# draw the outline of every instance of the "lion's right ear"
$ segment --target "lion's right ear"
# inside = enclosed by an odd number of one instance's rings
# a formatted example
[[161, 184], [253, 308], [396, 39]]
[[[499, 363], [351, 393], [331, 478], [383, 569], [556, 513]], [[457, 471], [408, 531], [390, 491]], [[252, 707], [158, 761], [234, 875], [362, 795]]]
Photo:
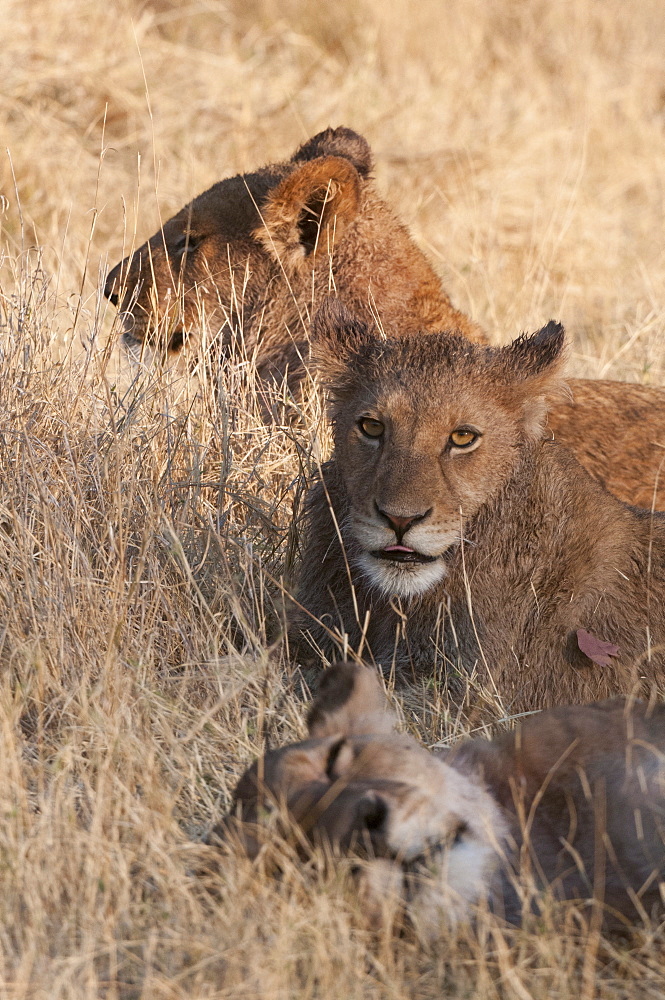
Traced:
[[367, 141], [363, 136], [351, 129], [343, 126], [335, 128], [328, 128], [314, 136], [301, 145], [292, 158], [293, 162], [309, 161], [324, 156], [344, 157], [352, 163], [362, 178], [367, 179], [370, 175], [374, 167], [372, 151]]
[[349, 159], [336, 156], [324, 156], [298, 163], [295, 169], [269, 193], [262, 209], [262, 225], [254, 232], [254, 236], [271, 256], [279, 260], [286, 270], [295, 270], [316, 253], [332, 253], [334, 244], [340, 240], [359, 212], [361, 199], [361, 179], [357, 169]]
[[329, 296], [324, 300], [314, 316], [311, 327], [311, 337], [312, 357], [329, 388], [333, 397], [343, 396], [347, 380], [352, 390], [356, 382], [351, 363], [377, 339], [375, 329], [356, 317], [337, 297]]
[[316, 697], [308, 714], [308, 728], [310, 738], [322, 738], [338, 734], [346, 737], [389, 733], [393, 731], [397, 722], [397, 717], [390, 707], [376, 671], [368, 667], [347, 662], [333, 665], [324, 672], [319, 683]]

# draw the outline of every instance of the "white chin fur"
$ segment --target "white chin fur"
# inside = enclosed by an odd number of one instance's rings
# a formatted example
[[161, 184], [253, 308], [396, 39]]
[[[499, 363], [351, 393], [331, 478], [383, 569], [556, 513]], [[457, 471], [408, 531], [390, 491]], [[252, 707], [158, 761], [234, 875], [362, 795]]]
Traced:
[[416, 879], [408, 905], [408, 912], [418, 937], [424, 941], [434, 942], [439, 938], [443, 926], [450, 929], [470, 922], [479, 903], [488, 899], [491, 893], [491, 880], [497, 865], [498, 855], [489, 845], [470, 844], [459, 848], [453, 848], [443, 862], [440, 870]]
[[422, 594], [438, 584], [446, 575], [447, 570], [442, 557], [433, 562], [414, 564], [394, 562], [379, 559], [365, 551], [358, 559], [358, 565], [373, 585], [387, 596], [394, 595], [402, 598], [406, 598]]

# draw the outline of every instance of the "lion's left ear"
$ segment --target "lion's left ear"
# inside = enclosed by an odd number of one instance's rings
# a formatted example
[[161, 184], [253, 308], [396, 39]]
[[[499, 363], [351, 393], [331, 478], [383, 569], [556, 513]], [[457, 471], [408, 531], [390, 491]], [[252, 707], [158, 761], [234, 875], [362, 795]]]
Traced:
[[394, 730], [398, 720], [391, 708], [376, 671], [369, 667], [345, 662], [332, 665], [322, 674], [315, 699], [309, 712], [307, 721], [310, 738], [322, 738], [334, 735], [353, 736], [388, 734]]
[[262, 209], [263, 223], [253, 234], [271, 256], [279, 260], [286, 269], [296, 269], [317, 252], [330, 253], [335, 243], [339, 241], [359, 212], [361, 196], [361, 178], [355, 167], [348, 159], [335, 156], [326, 156], [302, 163], [270, 192]]
[[531, 335], [522, 335], [504, 349], [509, 357], [516, 373], [523, 379], [542, 378], [548, 379], [559, 372], [565, 360], [565, 331], [562, 324], [550, 320], [545, 327]]
[[524, 431], [527, 437], [536, 440], [542, 436], [550, 401], [567, 392], [564, 374], [567, 357], [564, 326], [551, 320], [546, 326], [531, 336], [523, 335], [501, 350], [511, 383], [516, 389], [522, 403]]

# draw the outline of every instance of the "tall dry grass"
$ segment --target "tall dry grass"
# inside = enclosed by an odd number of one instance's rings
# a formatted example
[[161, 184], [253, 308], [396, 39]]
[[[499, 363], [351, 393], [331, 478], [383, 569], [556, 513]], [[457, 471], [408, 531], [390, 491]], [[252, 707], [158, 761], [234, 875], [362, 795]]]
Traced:
[[[410, 940], [368, 935], [344, 878], [284, 862], [284, 878], [272, 882], [239, 859], [220, 859], [219, 870], [200, 876], [212, 856], [196, 839], [225, 806], [236, 777], [267, 740], [293, 739], [303, 733], [302, 693], [275, 647], [282, 618], [280, 581], [293, 572], [298, 474], [313, 463], [310, 444], [321, 431], [316, 399], [300, 430], [267, 424], [247, 364], [225, 368], [219, 395], [204, 371], [130, 369], [117, 350], [112, 311], [99, 295], [100, 274], [198, 191], [224, 175], [289, 154], [297, 143], [327, 124], [347, 124], [365, 133], [376, 151], [378, 182], [437, 263], [456, 302], [502, 339], [556, 315], [573, 334], [575, 373], [662, 382], [664, 312], [665, 8], [656, 0], [563, 3], [471, 0], [339, 3], [333, 12], [309, 0], [233, 2], [1, 0], [0, 130], [8, 152], [0, 157], [0, 470], [0, 756], [4, 779], [0, 785], [0, 998], [108, 998], [539, 997], [662, 997], [663, 931], [642, 928], [630, 942], [603, 941], [586, 934], [574, 914], [550, 914], [509, 938], [483, 923], [477, 934], [427, 949]], [[461, 723], [434, 682], [404, 695], [406, 723], [428, 743], [458, 734]]]

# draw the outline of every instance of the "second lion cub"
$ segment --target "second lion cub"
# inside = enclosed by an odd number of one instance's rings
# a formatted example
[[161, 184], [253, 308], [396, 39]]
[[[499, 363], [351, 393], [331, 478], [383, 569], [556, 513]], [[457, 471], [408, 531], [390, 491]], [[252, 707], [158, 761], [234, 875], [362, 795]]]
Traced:
[[[309, 495], [307, 537], [294, 629], [301, 651], [303, 634], [330, 656], [343, 635], [382, 665], [430, 672], [437, 650], [443, 650], [451, 681], [475, 670], [515, 711], [597, 699], [665, 680], [665, 516], [625, 505], [602, 488], [563, 447], [547, 438], [544, 431], [548, 402], [563, 390], [564, 329], [554, 323], [503, 348], [482, 347], [450, 333], [416, 335], [393, 341], [381, 339], [333, 301], [319, 312], [313, 332], [322, 373], [330, 391], [335, 440], [334, 457]], [[578, 647], [578, 629], [618, 646], [600, 667]]]

